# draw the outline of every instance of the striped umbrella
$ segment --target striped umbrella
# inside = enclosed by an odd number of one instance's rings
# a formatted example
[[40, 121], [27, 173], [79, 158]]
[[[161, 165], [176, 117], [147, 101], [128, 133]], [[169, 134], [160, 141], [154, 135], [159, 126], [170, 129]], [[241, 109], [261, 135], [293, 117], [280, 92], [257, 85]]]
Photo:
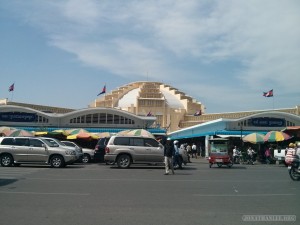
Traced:
[[67, 139], [98, 139], [100, 138], [96, 135], [91, 133], [84, 129], [75, 129], [71, 131], [67, 137]]
[[155, 138], [153, 134], [150, 132], [144, 129], [134, 129], [132, 130], [125, 130], [118, 133], [116, 134], [119, 136], [135, 136], [146, 137]]
[[265, 142], [264, 139], [264, 135], [259, 133], [252, 133], [247, 135], [246, 135], [241, 139], [245, 142], [249, 142], [253, 144], [260, 144]]
[[278, 142], [290, 139], [291, 137], [291, 136], [281, 131], [271, 131], [269, 132], [265, 135], [264, 140], [267, 142]]
[[34, 136], [33, 133], [26, 131], [27, 130], [15, 129], [17, 130], [13, 130], [6, 136], [14, 137], [29, 136]]
[[0, 134], [5, 135], [6, 136], [14, 130], [17, 130], [14, 128], [5, 126], [1, 126], [0, 129]]

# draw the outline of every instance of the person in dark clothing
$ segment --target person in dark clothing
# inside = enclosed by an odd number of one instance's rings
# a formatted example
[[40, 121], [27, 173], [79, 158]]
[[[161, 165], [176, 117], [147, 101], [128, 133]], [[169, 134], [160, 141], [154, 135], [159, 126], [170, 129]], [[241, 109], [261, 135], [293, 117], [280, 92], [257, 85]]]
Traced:
[[167, 139], [164, 145], [162, 140], [162, 142], [161, 142], [164, 146], [164, 153], [165, 169], [165, 175], [168, 175], [171, 168], [172, 174], [174, 174], [173, 159], [175, 153], [173, 144], [171, 140], [169, 139]]

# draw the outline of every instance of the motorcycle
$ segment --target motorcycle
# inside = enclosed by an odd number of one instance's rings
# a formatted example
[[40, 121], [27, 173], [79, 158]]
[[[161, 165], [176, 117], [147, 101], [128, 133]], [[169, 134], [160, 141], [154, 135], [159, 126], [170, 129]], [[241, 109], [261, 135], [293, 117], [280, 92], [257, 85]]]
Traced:
[[294, 156], [294, 158], [292, 162], [288, 165], [288, 168], [289, 174], [292, 180], [297, 181], [299, 181], [300, 180], [300, 176], [299, 161], [299, 156], [297, 157]]

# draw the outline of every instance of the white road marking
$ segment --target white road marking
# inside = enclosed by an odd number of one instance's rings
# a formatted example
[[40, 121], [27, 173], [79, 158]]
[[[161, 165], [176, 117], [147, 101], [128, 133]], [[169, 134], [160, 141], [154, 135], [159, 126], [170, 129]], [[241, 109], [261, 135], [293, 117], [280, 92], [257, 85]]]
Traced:
[[39, 192], [16, 192], [10, 191], [12, 192], [4, 191], [0, 191], [0, 194], [18, 194], [35, 195], [63, 195], [80, 196], [87, 196], [91, 194], [89, 193], [55, 193]]
[[281, 196], [293, 196], [296, 194], [196, 194], [193, 196], [202, 197], [264, 197]]

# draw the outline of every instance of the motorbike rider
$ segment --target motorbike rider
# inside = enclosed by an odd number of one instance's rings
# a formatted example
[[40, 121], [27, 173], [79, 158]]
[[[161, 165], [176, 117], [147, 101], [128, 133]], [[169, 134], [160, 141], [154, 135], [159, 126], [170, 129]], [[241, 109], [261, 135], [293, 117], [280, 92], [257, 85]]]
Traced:
[[[298, 161], [300, 158], [300, 142], [298, 142], [295, 149], [295, 153], [298, 157]], [[300, 163], [298, 169], [299, 171], [300, 169]]]
[[289, 147], [286, 154], [285, 159], [286, 164], [290, 165], [294, 159], [294, 155], [296, 154], [296, 145], [294, 143], [290, 143], [288, 147]]

